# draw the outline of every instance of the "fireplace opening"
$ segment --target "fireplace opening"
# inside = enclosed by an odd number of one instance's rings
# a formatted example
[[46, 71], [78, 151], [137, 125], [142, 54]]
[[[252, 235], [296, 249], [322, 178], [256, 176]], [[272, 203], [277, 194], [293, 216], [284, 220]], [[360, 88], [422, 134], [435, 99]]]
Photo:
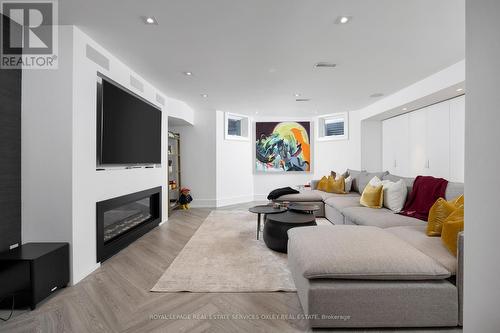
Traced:
[[159, 224], [161, 220], [161, 187], [151, 189], [103, 201], [97, 203], [97, 261], [102, 261], [107, 259]]

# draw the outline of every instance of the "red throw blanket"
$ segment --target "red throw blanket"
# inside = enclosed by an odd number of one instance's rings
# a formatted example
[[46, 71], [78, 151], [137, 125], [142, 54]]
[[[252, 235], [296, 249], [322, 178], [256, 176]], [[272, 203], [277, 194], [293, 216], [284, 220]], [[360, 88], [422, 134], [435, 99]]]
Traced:
[[409, 196], [405, 204], [404, 208], [400, 213], [400, 214], [416, 218], [427, 221], [430, 208], [436, 201], [440, 197], [444, 198], [448, 182], [447, 180], [440, 178], [436, 178], [429, 176], [417, 176], [414, 182], [412, 191]]

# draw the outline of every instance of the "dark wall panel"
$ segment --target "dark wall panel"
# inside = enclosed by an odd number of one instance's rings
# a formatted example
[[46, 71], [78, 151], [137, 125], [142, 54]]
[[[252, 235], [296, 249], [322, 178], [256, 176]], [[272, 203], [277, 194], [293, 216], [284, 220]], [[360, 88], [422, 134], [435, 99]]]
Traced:
[[21, 70], [8, 70], [0, 69], [0, 251], [8, 250], [10, 245], [21, 242], [21, 79], [22, 75]]

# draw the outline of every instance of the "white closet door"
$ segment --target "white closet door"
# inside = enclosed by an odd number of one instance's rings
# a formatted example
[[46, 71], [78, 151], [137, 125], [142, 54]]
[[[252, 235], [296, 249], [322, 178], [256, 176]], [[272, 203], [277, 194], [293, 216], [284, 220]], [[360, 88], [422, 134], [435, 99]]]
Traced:
[[394, 173], [396, 165], [396, 151], [395, 147], [393, 143], [397, 138], [396, 121], [394, 121], [395, 118], [386, 120], [382, 121], [383, 145], [383, 149], [382, 147], [383, 156], [382, 160], [383, 164], [383, 170], [388, 170], [392, 174]]
[[464, 182], [464, 167], [465, 159], [464, 161], [465, 129], [465, 96], [461, 96], [454, 99], [450, 100], [450, 181], [460, 182]]
[[409, 113], [409, 176], [426, 175], [428, 174], [427, 163], [427, 109], [422, 109]]
[[430, 106], [427, 108], [427, 164], [428, 174], [437, 177], [449, 179], [450, 173], [450, 114], [449, 109], [451, 104], [447, 101]]
[[392, 174], [402, 176], [407, 176], [409, 172], [409, 144], [408, 123], [409, 115], [403, 115], [383, 121], [383, 164], [384, 170], [388, 170]]

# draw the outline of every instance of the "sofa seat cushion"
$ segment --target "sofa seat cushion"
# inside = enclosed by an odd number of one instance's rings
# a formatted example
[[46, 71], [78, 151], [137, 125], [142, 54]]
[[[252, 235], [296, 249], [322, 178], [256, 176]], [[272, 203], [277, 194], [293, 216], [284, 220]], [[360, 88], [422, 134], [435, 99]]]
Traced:
[[457, 258], [450, 253], [444, 245], [440, 237], [430, 237], [426, 235], [426, 226], [409, 226], [405, 227], [395, 227], [384, 229], [410, 244], [428, 256], [434, 259], [446, 268], [453, 275], [455, 275], [457, 270]]
[[301, 190], [300, 193], [294, 194], [289, 194], [281, 196], [274, 201], [281, 201], [302, 202], [319, 202], [323, 201], [323, 198], [319, 192], [321, 192], [322, 191], [312, 190]]
[[336, 209], [342, 213], [345, 208], [356, 207], [362, 207], [360, 203], [360, 198], [359, 194], [356, 193], [356, 195], [345, 196], [339, 197], [341, 196], [333, 197], [329, 198], [325, 200], [325, 204], [330, 206]]
[[304, 277], [308, 279], [326, 279], [385, 280], [439, 280], [448, 278], [451, 274], [440, 264], [414, 247], [391, 233], [376, 227], [365, 227], [340, 225], [334, 227], [322, 226], [295, 228], [289, 230], [288, 255], [299, 268]]
[[426, 222], [421, 220], [397, 214], [386, 208], [376, 209], [361, 207], [351, 207], [349, 208], [345, 208], [342, 212], [346, 218], [353, 224], [368, 226], [375, 226], [380, 228], [384, 228], [402, 226], [407, 226], [422, 225], [426, 226]]

